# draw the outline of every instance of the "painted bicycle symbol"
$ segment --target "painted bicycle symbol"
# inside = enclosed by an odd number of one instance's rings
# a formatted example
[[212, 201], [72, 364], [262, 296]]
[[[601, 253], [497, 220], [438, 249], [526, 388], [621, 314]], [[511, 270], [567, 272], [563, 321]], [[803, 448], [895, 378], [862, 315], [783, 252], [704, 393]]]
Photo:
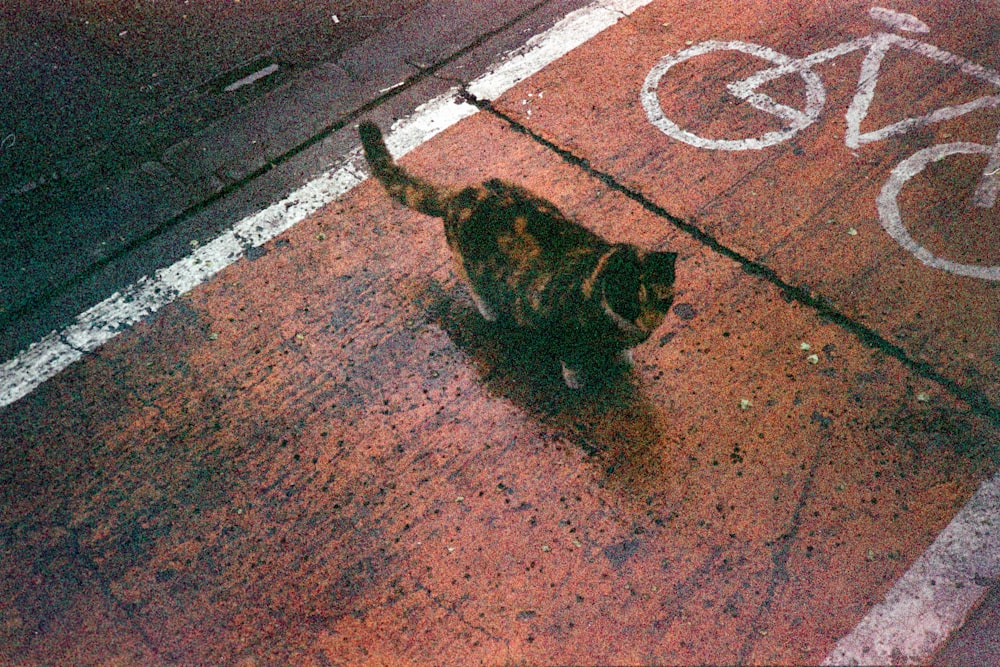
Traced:
[[[896, 47], [957, 68], [962, 72], [1000, 89], [1000, 73], [929, 44], [891, 32], [875, 32], [869, 35], [845, 42], [800, 58], [793, 58], [762, 45], [740, 41], [705, 41], [662, 58], [647, 75], [641, 93], [641, 100], [650, 121], [670, 137], [703, 149], [732, 151], [759, 150], [788, 140], [817, 120], [825, 104], [826, 92], [821, 77], [811, 68], [857, 50], [868, 50], [862, 62], [857, 91], [845, 115], [847, 126], [844, 143], [852, 149], [933, 123], [952, 119], [977, 110], [1000, 107], [1000, 94], [985, 95], [961, 104], [942, 107], [924, 115], [910, 117], [869, 132], [860, 129], [873, 99], [883, 59], [891, 48]], [[772, 115], [782, 122], [782, 129], [742, 139], [711, 139], [692, 133], [665, 116], [656, 91], [664, 75], [674, 66], [702, 55], [727, 49], [770, 61], [774, 66], [727, 85], [730, 93], [762, 112]], [[1000, 135], [998, 131], [994, 145], [966, 142], [937, 144], [916, 152], [894, 168], [877, 198], [880, 224], [895, 241], [925, 264], [958, 275], [1000, 281], [1000, 267], [958, 263], [936, 256], [913, 238], [902, 221], [897, 198], [905, 183], [929, 164], [953, 155], [984, 154], [987, 160], [970, 203], [978, 208], [993, 208], [1000, 186]], [[790, 74], [798, 74], [805, 86], [804, 110], [780, 103], [759, 90], [760, 86]], [[875, 6], [869, 12], [870, 17], [900, 32], [926, 33], [931, 30], [915, 16]]]

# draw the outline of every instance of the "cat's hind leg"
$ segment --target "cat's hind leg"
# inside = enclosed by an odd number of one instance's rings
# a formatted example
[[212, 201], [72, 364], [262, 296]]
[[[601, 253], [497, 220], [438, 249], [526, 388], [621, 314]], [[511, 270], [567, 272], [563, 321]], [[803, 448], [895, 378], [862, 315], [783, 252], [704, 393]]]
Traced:
[[453, 253], [456, 260], [455, 265], [460, 279], [467, 287], [473, 302], [479, 312], [484, 319], [489, 322], [494, 322], [498, 319], [497, 314], [481, 296], [477, 293], [461, 258], [461, 253], [453, 247]]

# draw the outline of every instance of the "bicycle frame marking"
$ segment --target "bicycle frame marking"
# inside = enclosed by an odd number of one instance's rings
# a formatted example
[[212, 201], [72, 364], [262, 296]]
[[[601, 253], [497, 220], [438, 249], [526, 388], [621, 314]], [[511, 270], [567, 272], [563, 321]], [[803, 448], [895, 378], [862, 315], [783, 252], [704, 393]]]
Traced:
[[874, 7], [869, 10], [869, 15], [873, 18], [889, 26], [899, 30], [911, 32], [926, 33], [930, 32], [930, 28], [915, 16], [880, 7]]
[[[874, 96], [882, 61], [892, 46], [903, 48], [944, 64], [958, 67], [961, 71], [1000, 88], [1000, 74], [931, 45], [891, 33], [880, 32], [840, 44], [799, 59], [794, 59], [783, 65], [760, 72], [742, 81], [729, 84], [728, 88], [734, 94], [762, 111], [769, 111], [766, 107], [759, 106], [761, 98], [771, 99], [765, 94], [753, 92], [761, 85], [789, 73], [804, 70], [854, 51], [868, 49], [867, 54], [861, 66], [858, 89], [845, 115], [847, 122], [845, 145], [855, 150], [862, 145], [905, 133], [914, 128], [933, 123], [952, 119], [979, 109], [1000, 106], [1000, 95], [983, 96], [962, 104], [940, 108], [923, 116], [907, 118], [873, 131], [862, 133], [859, 127], [866, 117]], [[822, 86], [822, 82], [813, 85]]]
[[[846, 113], [845, 145], [852, 149], [907, 132], [918, 127], [953, 119], [976, 110], [1000, 106], [1000, 94], [985, 95], [965, 103], [942, 107], [924, 115], [906, 118], [869, 132], [861, 132], [860, 126], [866, 118], [875, 93], [883, 60], [891, 47], [898, 47], [949, 66], [1000, 89], [1000, 73], [929, 44], [890, 32], [875, 32], [869, 35], [838, 44], [800, 58], [793, 58], [762, 45], [740, 41], [705, 41], [664, 57], [649, 71], [639, 96], [650, 122], [670, 137], [702, 149], [735, 151], [758, 150], [786, 141], [818, 119], [827, 98], [823, 82], [812, 67], [855, 51], [868, 50], [861, 65], [857, 90]], [[691, 58], [718, 50], [733, 50], [769, 61], [775, 65], [726, 86], [732, 94], [757, 109], [781, 119], [786, 124], [782, 130], [742, 139], [709, 139], [685, 130], [664, 115], [656, 92], [660, 81], [669, 69]], [[877, 200], [881, 225], [900, 245], [926, 264], [955, 274], [1000, 281], [1000, 266], [990, 267], [960, 264], [936, 257], [913, 239], [902, 223], [896, 199], [904, 183], [931, 163], [955, 154], [986, 154], [988, 159], [971, 202], [975, 207], [990, 208], [995, 204], [1000, 186], [1000, 136], [999, 132], [993, 145], [960, 142], [933, 146], [917, 152], [894, 169]], [[758, 90], [760, 86], [789, 74], [798, 74], [806, 85], [805, 110], [800, 110], [780, 103]], [[925, 33], [931, 30], [915, 16], [876, 7], [868, 11], [871, 17], [897, 30]]]

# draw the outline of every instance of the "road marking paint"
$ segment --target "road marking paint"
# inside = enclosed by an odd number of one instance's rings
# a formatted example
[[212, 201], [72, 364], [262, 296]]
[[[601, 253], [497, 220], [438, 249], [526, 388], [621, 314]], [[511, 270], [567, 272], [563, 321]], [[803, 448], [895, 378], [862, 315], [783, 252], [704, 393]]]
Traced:
[[[955, 154], [986, 154], [991, 156], [991, 162], [987, 164], [987, 169], [996, 159], [997, 147], [976, 143], [957, 142], [945, 144], [939, 144], [917, 151], [894, 168], [876, 200], [880, 223], [887, 233], [902, 247], [924, 264], [954, 274], [986, 280], [1000, 281], [1000, 266], [989, 266], [964, 264], [937, 257], [911, 236], [902, 220], [898, 203], [898, 196], [902, 188], [909, 179], [918, 174], [929, 164]], [[997, 178], [987, 175], [973, 197], [973, 202], [982, 207], [990, 207], [995, 199]]]
[[[972, 111], [1000, 106], [1000, 95], [985, 95], [962, 104], [941, 107], [925, 115], [909, 117], [869, 132], [860, 132], [875, 95], [884, 58], [891, 48], [898, 47], [955, 68], [986, 83], [1000, 88], [1000, 73], [932, 45], [887, 32], [875, 32], [795, 59], [762, 45], [739, 41], [706, 41], [661, 58], [649, 72], [640, 90], [640, 99], [650, 122], [670, 137], [702, 149], [735, 151], [760, 150], [788, 140], [817, 120], [825, 103], [825, 87], [812, 67], [857, 50], [867, 50], [861, 65], [856, 92], [846, 113], [845, 145], [851, 149], [906, 133], [915, 128], [960, 117]], [[659, 99], [658, 86], [668, 70], [681, 62], [711, 52], [733, 50], [769, 61], [775, 66], [727, 85], [729, 91], [755, 108], [785, 121], [782, 130], [744, 139], [709, 139], [685, 130], [665, 116]], [[972, 199], [972, 205], [982, 208], [993, 207], [1000, 187], [1000, 137], [999, 133], [995, 146], [966, 143], [940, 144], [917, 152], [894, 169], [876, 201], [882, 227], [905, 249], [926, 265], [955, 274], [987, 280], [1000, 280], [1000, 266], [969, 265], [938, 258], [912, 238], [902, 222], [896, 198], [906, 181], [930, 163], [956, 153], [987, 154], [988, 161]], [[806, 109], [802, 111], [779, 103], [757, 89], [764, 84], [793, 73], [799, 74], [806, 87]], [[914, 16], [875, 6], [868, 12], [871, 17], [899, 30], [924, 33], [930, 29]]]
[[930, 32], [930, 28], [918, 18], [912, 15], [881, 7], [874, 7], [869, 10], [869, 14], [872, 18], [880, 21], [889, 26], [899, 30], [922, 33]]
[[858, 88], [845, 117], [847, 124], [845, 143], [848, 147], [855, 149], [864, 144], [882, 140], [907, 133], [912, 129], [939, 122], [947, 121], [977, 110], [997, 107], [1000, 103], [1000, 95], [985, 95], [961, 104], [941, 107], [925, 115], [906, 118], [869, 132], [861, 132], [860, 127], [866, 118], [875, 93], [882, 62], [891, 47], [896, 46], [908, 50], [945, 65], [957, 68], [965, 74], [977, 78], [986, 83], [1000, 87], [1000, 73], [972, 62], [955, 54], [943, 50], [933, 45], [886, 33], [876, 34], [861, 65]]
[[[240, 259], [248, 248], [260, 246], [358, 185], [367, 177], [359, 148], [340, 159], [331, 170], [288, 195], [284, 199], [238, 222], [234, 227], [175, 263], [142, 278], [77, 316], [72, 324], [59, 331], [52, 332], [0, 366], [0, 409], [18, 400], [79, 359]], [[552, 27], [506, 55], [468, 86], [476, 95], [491, 100], [652, 0], [600, 0], [566, 15]], [[477, 108], [461, 100], [457, 87], [417, 108], [411, 116], [396, 123], [386, 140], [390, 150], [397, 158], [464, 118], [477, 112]], [[277, 70], [273, 64], [230, 85], [227, 90], [242, 82], [251, 83]]]
[[[734, 151], [759, 150], [784, 142], [813, 123], [818, 117], [825, 103], [825, 89], [818, 75], [807, 66], [800, 66], [800, 61], [762, 45], [739, 41], [724, 42], [708, 40], [664, 57], [650, 70], [641, 88], [640, 99], [650, 122], [670, 137], [702, 149]], [[786, 124], [782, 130], [769, 132], [757, 137], [738, 139], [709, 139], [683, 129], [664, 115], [658, 96], [659, 83], [670, 68], [691, 58], [721, 50], [733, 50], [774, 63], [777, 67], [765, 70], [745, 80], [729, 84], [728, 89], [736, 96], [761, 110], [781, 118]], [[795, 71], [802, 77], [806, 88], [806, 108], [804, 112], [778, 103], [768, 96], [754, 90], [765, 82]]]
[[990, 148], [988, 161], [982, 173], [982, 177], [970, 203], [980, 208], [992, 208], [995, 203], [1000, 187], [1000, 150], [1000, 131], [998, 131], [994, 144]]
[[[876, 33], [794, 59], [761, 45], [737, 41], [706, 41], [661, 58], [648, 74], [639, 96], [651, 123], [673, 138], [706, 150], [758, 150], [784, 141], [817, 119], [826, 98], [823, 84], [811, 67], [859, 49], [869, 49], [862, 64], [857, 91], [846, 114], [845, 144], [851, 148], [906, 132], [915, 127], [954, 118], [974, 110], [1000, 106], [999, 95], [984, 96], [963, 104], [944, 107], [920, 117], [912, 117], [866, 133], [859, 131], [873, 99], [883, 58], [891, 46], [899, 46], [962, 71], [1000, 88], [1000, 74], [936, 47], [888, 33]], [[981, 583], [1000, 574], [1000, 538], [995, 527], [1000, 525], [1000, 473], [983, 485], [927, 550], [849, 635], [840, 640], [823, 664], [899, 664], [925, 661], [964, 622], [966, 615], [987, 591]], [[785, 121], [785, 129], [755, 137], [731, 140], [705, 138], [684, 130], [664, 115], [657, 96], [659, 83], [668, 69], [685, 60], [717, 50], [734, 50], [772, 62], [775, 66], [727, 86], [736, 97]], [[876, 201], [882, 226], [897, 243], [927, 265], [956, 274], [989, 280], [1000, 280], [1000, 266], [967, 265], [938, 258], [912, 238], [901, 219], [897, 198], [904, 184], [931, 163], [955, 154], [985, 154], [989, 158], [971, 203], [985, 209], [994, 205], [1000, 184], [1000, 132], [994, 145], [954, 143], [931, 146], [905, 159], [892, 172]], [[793, 73], [802, 77], [806, 88], [806, 111], [789, 108], [756, 91], [765, 82]], [[899, 30], [926, 33], [930, 29], [914, 16], [876, 7], [869, 11], [871, 17]]]
[[1000, 576], [1000, 518], [997, 513], [1000, 502], [1000, 473], [984, 483], [930, 546], [888, 592], [883, 602], [875, 605], [850, 633], [838, 642], [822, 665], [861, 665], [924, 664], [963, 621], [973, 607], [987, 591], [988, 582]]
[[468, 86], [469, 93], [480, 99], [493, 100], [518, 83], [616, 23], [622, 18], [648, 4], [653, 0], [602, 0], [570, 13], [549, 30], [528, 40], [524, 46], [508, 55], [502, 65], [478, 78]]
[[[812, 67], [858, 50], [868, 50], [861, 66], [856, 93], [845, 115], [847, 122], [845, 144], [852, 149], [907, 132], [914, 128], [959, 117], [973, 111], [1000, 106], [1000, 95], [986, 95], [958, 105], [942, 107], [922, 116], [910, 117], [875, 130], [862, 133], [859, 128], [866, 118], [875, 93], [883, 60], [890, 48], [898, 47], [955, 68], [986, 83], [1000, 87], [1000, 73], [932, 45], [890, 33], [878, 32], [844, 42], [799, 58], [794, 58], [759, 44], [737, 41], [724, 42], [709, 40], [663, 57], [649, 73], [641, 90], [641, 100], [651, 122], [670, 137], [701, 148], [719, 150], [759, 150], [788, 139], [817, 120], [825, 102], [825, 88]], [[785, 121], [785, 129], [755, 138], [727, 140], [711, 140], [684, 130], [664, 116], [658, 97], [657, 88], [666, 71], [675, 65], [700, 55], [721, 50], [734, 50], [770, 61], [776, 65], [727, 86], [730, 92], [750, 105]], [[762, 85], [792, 73], [800, 74], [806, 86], [806, 110], [802, 111], [778, 103], [769, 96], [756, 90]], [[875, 7], [869, 13], [872, 17], [900, 29], [921, 32], [927, 27], [915, 17]]]
[[406, 80], [402, 80], [385, 88], [379, 90], [379, 94], [384, 94], [391, 91], [406, 85]]
[[279, 65], [273, 63], [263, 68], [230, 84], [223, 89], [226, 92], [232, 92], [241, 88], [252, 84], [259, 80], [268, 76], [279, 70]]

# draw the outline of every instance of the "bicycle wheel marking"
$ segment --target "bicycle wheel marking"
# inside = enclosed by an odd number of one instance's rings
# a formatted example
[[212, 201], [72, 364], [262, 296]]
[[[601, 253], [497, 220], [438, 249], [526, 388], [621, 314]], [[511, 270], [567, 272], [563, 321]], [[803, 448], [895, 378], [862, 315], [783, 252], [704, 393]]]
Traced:
[[[790, 57], [761, 45], [739, 41], [720, 42], [710, 40], [664, 57], [649, 72], [642, 87], [641, 100], [650, 122], [670, 137], [699, 148], [730, 151], [759, 150], [782, 142], [790, 138], [816, 120], [825, 102], [825, 91], [819, 76], [807, 67], [801, 67]], [[787, 123], [787, 127], [780, 131], [769, 132], [757, 137], [733, 140], [705, 138], [685, 130], [664, 115], [657, 94], [658, 83], [670, 68], [691, 58], [719, 50], [733, 50], [764, 59], [788, 70], [798, 72], [805, 83], [807, 91], [805, 112], [778, 103], [765, 94], [749, 91], [744, 95], [738, 92], [733, 92], [756, 108], [779, 117]]]
[[998, 131], [995, 142], [989, 152], [990, 156], [982, 174], [979, 185], [973, 195], [971, 202], [974, 206], [981, 208], [990, 208], [994, 206], [1000, 187], [1000, 131]]
[[900, 163], [891, 173], [876, 200], [881, 225], [890, 236], [901, 246], [926, 265], [958, 275], [988, 280], [1000, 281], [1000, 266], [987, 266], [964, 264], [944, 259], [936, 256], [913, 239], [902, 221], [897, 198], [902, 188], [909, 179], [918, 174], [929, 164], [954, 154], [986, 154], [992, 157], [997, 153], [996, 147], [976, 143], [957, 142], [937, 145], [922, 149]]

